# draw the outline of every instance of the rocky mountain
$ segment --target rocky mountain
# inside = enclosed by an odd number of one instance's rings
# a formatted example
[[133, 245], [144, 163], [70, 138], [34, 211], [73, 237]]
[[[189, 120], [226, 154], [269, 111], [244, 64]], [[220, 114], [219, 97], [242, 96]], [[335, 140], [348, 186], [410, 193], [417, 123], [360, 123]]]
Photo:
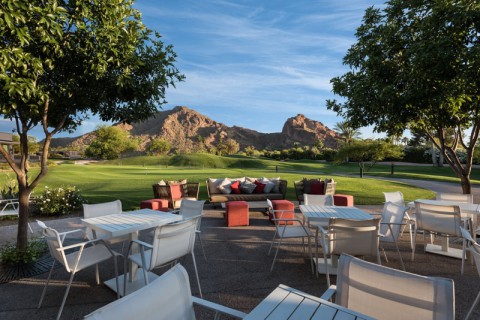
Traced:
[[[186, 150], [195, 151], [207, 146], [214, 145], [221, 140], [233, 139], [239, 143], [241, 149], [251, 145], [258, 150], [267, 149], [279, 149], [293, 147], [297, 142], [300, 146], [312, 145], [318, 140], [323, 141], [325, 147], [336, 148], [338, 135], [320, 122], [309, 119], [300, 114], [286, 120], [281, 133], [261, 133], [254, 130], [236, 126], [230, 127], [215, 121], [187, 107], [178, 106], [172, 109], [158, 112], [152, 117], [141, 123], [123, 124], [116, 124], [123, 129], [129, 131], [131, 135], [140, 138], [142, 148], [152, 139], [159, 137], [170, 142], [173, 148], [181, 152]], [[88, 145], [95, 135], [91, 133], [70, 141], [69, 145], [79, 147]]]

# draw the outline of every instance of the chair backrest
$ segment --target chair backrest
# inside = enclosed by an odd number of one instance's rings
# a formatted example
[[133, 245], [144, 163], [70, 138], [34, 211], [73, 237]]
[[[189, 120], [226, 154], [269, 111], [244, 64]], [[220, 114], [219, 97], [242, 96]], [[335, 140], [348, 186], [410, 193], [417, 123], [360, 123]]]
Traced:
[[172, 268], [146, 286], [118, 300], [114, 301], [84, 317], [84, 319], [93, 320], [108, 320], [112, 319], [121, 320], [139, 319], [146, 320], [164, 320], [177, 319], [194, 320], [195, 318], [188, 274], [182, 265], [178, 264]]
[[204, 206], [205, 200], [195, 200], [183, 199], [180, 207], [179, 214], [183, 216], [184, 219], [192, 218], [194, 217], [201, 216], [203, 212], [203, 208]]
[[471, 194], [450, 193], [443, 193], [439, 192], [437, 193], [436, 194], [436, 200], [448, 201], [452, 201], [462, 203], [473, 203], [473, 195]]
[[455, 298], [454, 283], [452, 279], [422, 276], [368, 262], [348, 255], [342, 255], [339, 261], [336, 286], [337, 290], [335, 303], [372, 317], [380, 319], [389, 319], [393, 320], [406, 318], [420, 320], [424, 319], [451, 320], [455, 318]]
[[378, 255], [379, 240], [380, 218], [365, 220], [358, 220], [334, 218], [330, 218], [328, 230], [328, 254], [340, 254], [343, 252], [355, 255]]
[[326, 195], [308, 194], [304, 194], [304, 201], [305, 205], [312, 205], [329, 206], [333, 206], [334, 202], [333, 195], [330, 194]]
[[195, 217], [193, 218], [157, 227], [154, 234], [153, 247], [150, 264], [150, 270], [163, 265], [193, 252], [195, 240], [195, 233], [199, 217]]
[[[122, 213], [122, 204], [120, 200], [116, 200], [114, 201], [95, 204], [83, 204], [84, 218], [93, 218], [107, 215], [114, 214]], [[88, 239], [93, 239], [95, 238], [91, 229], [87, 228], [85, 232]], [[102, 232], [102, 231], [96, 230], [97, 235]]]
[[467, 248], [471, 253], [476, 265], [477, 271], [480, 277], [480, 245], [474, 240], [469, 231], [465, 229], [462, 227], [460, 227], [461, 233], [463, 237], [467, 240]]
[[399, 205], [404, 206], [405, 204], [403, 193], [399, 191], [396, 191], [392, 192], [383, 192], [385, 198], [385, 202], [390, 202]]
[[42, 233], [47, 243], [51, 257], [56, 260], [64, 266], [69, 273], [71, 271], [68, 264], [63, 247], [63, 242], [58, 231], [54, 229], [47, 226], [43, 221], [37, 220], [37, 224], [42, 228]]
[[461, 224], [461, 212], [459, 206], [449, 205], [438, 205], [422, 203], [421, 201], [415, 201], [416, 215], [416, 220], [417, 228], [422, 230], [433, 231], [445, 234], [457, 236], [461, 236], [460, 228]]
[[402, 225], [405, 213], [407, 208], [401, 205], [398, 205], [391, 202], [386, 202], [383, 209], [381, 222], [380, 229], [380, 233], [383, 235], [380, 239], [380, 241], [385, 242], [394, 242], [398, 240]]
[[94, 204], [83, 204], [84, 218], [91, 218], [113, 214], [122, 213], [122, 204], [120, 200], [117, 200], [109, 202]]

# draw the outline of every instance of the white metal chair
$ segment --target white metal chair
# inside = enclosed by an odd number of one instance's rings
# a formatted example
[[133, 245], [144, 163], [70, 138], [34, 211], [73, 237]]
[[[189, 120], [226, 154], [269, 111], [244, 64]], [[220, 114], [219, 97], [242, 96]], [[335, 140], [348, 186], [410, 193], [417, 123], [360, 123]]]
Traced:
[[221, 314], [240, 319], [244, 318], [246, 314], [242, 312], [205, 300], [192, 296], [190, 287], [189, 278], [187, 273], [183, 266], [178, 264], [172, 268], [146, 286], [89, 314], [83, 319], [90, 320], [129, 320], [133, 319], [152, 320], [195, 320], [194, 304], [206, 308], [215, 312], [215, 319], [218, 319]]
[[471, 194], [450, 193], [449, 193], [436, 192], [436, 200], [445, 201], [449, 201], [461, 203], [473, 203], [473, 195]]
[[379, 319], [399, 320], [404, 319], [429, 320], [433, 319], [440, 320], [455, 320], [455, 293], [453, 279], [423, 276], [371, 263], [348, 255], [342, 254], [339, 261], [337, 280], [336, 286], [332, 286], [322, 295], [322, 299], [331, 299], [335, 294], [335, 303], [364, 314]]
[[[51, 255], [54, 260], [39, 302], [38, 308], [40, 308], [47, 290], [55, 264], [55, 262], [59, 262], [70, 275], [66, 291], [63, 298], [57, 318], [59, 319], [63, 310], [66, 300], [68, 294], [74, 277], [77, 272], [94, 265], [96, 266], [96, 283], [100, 283], [98, 268], [98, 263], [113, 258], [115, 271], [117, 292], [119, 291], [117, 260], [116, 261], [117, 254], [110, 249], [103, 240], [99, 239], [87, 241], [70, 245], [64, 246], [63, 243], [67, 235], [77, 232], [84, 232], [80, 229], [60, 233], [56, 230], [47, 226], [41, 221], [36, 220], [38, 224], [42, 229], [42, 233], [46, 240]], [[76, 251], [69, 253], [72, 249], [76, 249]]]
[[416, 215], [416, 223], [414, 235], [414, 245], [412, 251], [412, 262], [414, 259], [417, 230], [424, 230], [424, 245], [425, 243], [425, 232], [429, 232], [431, 234], [441, 235], [446, 237], [441, 247], [431, 244], [433, 243], [428, 244], [425, 248], [426, 251], [436, 251], [440, 254], [455, 256], [454, 252], [459, 250], [457, 249], [450, 248], [448, 242], [448, 237], [451, 236], [462, 238], [463, 246], [460, 257], [462, 261], [461, 268], [461, 273], [463, 275], [465, 258], [465, 239], [462, 235], [460, 229], [462, 225], [461, 212], [459, 206], [449, 205], [438, 205], [428, 204], [417, 201], [415, 201]]
[[277, 241], [276, 249], [273, 261], [271, 267], [270, 271], [273, 271], [274, 266], [278, 253], [278, 251], [284, 239], [302, 238], [302, 245], [305, 251], [305, 237], [308, 241], [308, 248], [312, 271], [313, 273], [313, 265], [311, 247], [311, 239], [314, 235], [306, 225], [299, 219], [286, 219], [282, 218], [284, 212], [292, 212], [289, 210], [274, 210], [272, 202], [267, 198], [268, 211], [272, 214], [273, 217], [281, 217], [271, 219], [274, 223], [276, 228], [268, 254], [269, 256], [272, 249]]
[[[470, 251], [471, 253], [472, 258], [474, 259], [478, 274], [479, 274], [480, 277], [480, 245], [474, 240], [469, 231], [464, 228], [460, 227], [461, 232], [463, 236], [466, 240], [466, 250]], [[479, 302], [480, 300], [480, 291], [479, 291], [472, 305], [467, 314], [467, 316], [463, 319], [468, 320], [472, 314], [473, 311]]]
[[385, 203], [390, 202], [400, 206], [407, 207], [407, 209], [404, 214], [405, 225], [402, 229], [402, 236], [404, 230], [407, 225], [409, 229], [410, 242], [412, 250], [413, 248], [413, 229], [415, 225], [416, 218], [414, 213], [409, 213], [408, 210], [408, 206], [405, 205], [405, 202], [403, 194], [401, 191], [396, 191], [392, 192], [383, 192], [385, 199]]
[[[334, 200], [333, 195], [329, 194], [327, 195], [307, 194], [303, 194], [304, 200], [304, 204], [307, 205], [331, 206], [334, 206]], [[327, 227], [330, 219], [326, 218], [321, 220], [320, 219], [319, 217], [316, 221], [309, 221], [308, 223], [309, 227], [315, 228], [320, 225], [320, 226]]]
[[[380, 243], [393, 243], [399, 256], [401, 264], [403, 271], [405, 268], [402, 257], [400, 253], [397, 241], [398, 241], [400, 235], [401, 229], [403, 225], [404, 215], [407, 209], [406, 207], [389, 202], [386, 202], [384, 206], [382, 213], [382, 218], [380, 226]], [[384, 249], [382, 245], [382, 250], [384, 254], [386, 262], [389, 262]]]
[[203, 211], [205, 200], [195, 200], [183, 199], [181, 203], [180, 208], [177, 212], [185, 219], [190, 219], [195, 217], [199, 217], [198, 222], [196, 229], [196, 234], [201, 246], [201, 247], [205, 260], [207, 260], [206, 254], [204, 248], [203, 242], [201, 236], [201, 220], [203, 213]]
[[[153, 243], [149, 244], [139, 240], [135, 240], [131, 241], [127, 252], [127, 257], [124, 268], [127, 270], [127, 264], [129, 260], [142, 268], [146, 286], [149, 282], [148, 272], [156, 268], [172, 264], [176, 264], [177, 260], [185, 255], [190, 254], [192, 258], [198, 285], [200, 298], [202, 295], [201, 288], [194, 253], [194, 248], [196, 229], [199, 217], [189, 219], [161, 226], [155, 228]], [[132, 247], [134, 243], [138, 244], [140, 248], [140, 252], [130, 254]], [[124, 279], [124, 295], [127, 294], [126, 288], [127, 280], [127, 272], [125, 272]]]
[[[114, 201], [95, 204], [83, 204], [84, 219], [99, 217], [107, 215], [114, 214], [122, 213], [122, 204], [120, 200], [116, 200]], [[106, 233], [96, 230], [95, 231], [87, 228], [85, 232], [88, 240], [98, 239], [104, 239], [107, 243], [112, 244], [128, 240], [129, 239], [128, 235], [113, 238]]]
[[[4, 199], [0, 197], [0, 216], [19, 216], [19, 203], [18, 199]], [[33, 231], [29, 223], [28, 222], [28, 226], [31, 233], [33, 233]]]
[[[376, 256], [379, 264], [381, 264], [379, 249], [379, 237], [380, 223], [381, 219], [377, 218], [368, 220], [356, 220], [335, 218], [331, 218], [327, 229], [318, 226], [318, 229], [321, 234], [320, 243], [323, 249], [323, 263], [325, 267], [325, 272], [328, 286], [330, 286], [330, 270], [335, 264], [335, 257], [345, 253], [356, 255], [365, 255]], [[318, 276], [320, 261], [318, 255], [318, 246], [316, 252], [317, 277]]]

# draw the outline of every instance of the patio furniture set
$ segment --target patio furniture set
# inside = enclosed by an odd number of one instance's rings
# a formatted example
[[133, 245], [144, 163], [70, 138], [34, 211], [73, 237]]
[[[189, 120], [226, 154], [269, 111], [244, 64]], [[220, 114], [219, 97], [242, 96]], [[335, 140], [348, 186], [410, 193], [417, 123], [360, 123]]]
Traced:
[[[467, 251], [476, 261], [480, 276], [480, 247], [476, 242], [476, 216], [480, 208], [467, 200], [463, 204], [462, 199], [444, 200], [444, 195], [438, 194], [438, 200], [418, 200], [409, 206], [415, 213], [409, 212], [401, 194], [385, 194], [386, 200], [393, 196], [397, 202], [386, 201], [380, 217], [373, 216], [355, 207], [335, 205], [334, 194], [305, 194], [299, 207], [302, 217], [297, 219], [293, 202], [283, 199], [265, 199], [270, 220], [276, 227], [268, 254], [275, 252], [270, 270], [272, 271], [279, 255], [279, 248], [290, 239], [302, 239], [302, 247], [307, 250], [313, 274], [325, 274], [329, 289], [319, 298], [281, 284], [248, 314], [201, 299], [202, 293], [193, 250], [196, 237], [204, 249], [199, 234], [204, 201], [186, 199], [188, 194], [183, 191], [178, 211], [165, 212], [148, 208], [123, 213], [120, 201], [84, 206], [84, 223], [88, 240], [77, 245], [63, 246], [64, 238], [72, 232], [61, 234], [39, 221], [53, 258], [62, 264], [71, 275], [57, 318], [60, 318], [75, 272], [112, 258], [116, 267], [118, 257], [124, 256], [124, 277], [117, 276], [105, 282], [121, 298], [86, 316], [86, 319], [129, 319], [136, 317], [162, 319], [194, 319], [193, 303], [236, 318], [249, 319], [300, 319], [313, 318], [332, 319], [341, 315], [351, 319], [369, 319], [378, 318], [401, 319], [407, 314], [414, 319], [455, 319], [454, 280], [437, 277], [426, 277], [381, 266], [380, 248], [387, 259], [383, 244], [394, 244], [404, 271], [405, 267], [397, 243], [403, 228], [408, 225], [412, 241], [412, 260], [414, 259], [416, 234], [421, 229], [426, 234], [456, 236], [462, 238], [463, 244], [460, 256], [450, 254], [453, 249], [444, 243], [437, 252], [462, 259], [462, 274]], [[227, 227], [249, 225], [249, 208], [247, 200], [226, 201], [225, 214]], [[190, 285], [185, 269], [178, 264], [160, 277], [151, 270], [172, 262], [185, 255], [191, 255], [200, 298], [191, 296]], [[129, 246], [125, 254], [112, 251], [108, 244], [129, 239]], [[138, 240], [139, 231], [154, 227], [153, 244]], [[377, 265], [352, 256], [376, 256]], [[337, 275], [336, 286], [331, 285], [330, 275]], [[39, 303], [40, 307], [50, 279], [50, 274]], [[480, 298], [480, 292], [469, 312], [469, 317]], [[176, 206], [170, 192], [168, 206]], [[188, 190], [182, 183], [179, 190]], [[433, 244], [433, 235], [426, 249]], [[71, 254], [71, 248], [81, 248]], [[139, 271], [144, 277], [136, 277]], [[320, 258], [319, 247], [323, 250]]]

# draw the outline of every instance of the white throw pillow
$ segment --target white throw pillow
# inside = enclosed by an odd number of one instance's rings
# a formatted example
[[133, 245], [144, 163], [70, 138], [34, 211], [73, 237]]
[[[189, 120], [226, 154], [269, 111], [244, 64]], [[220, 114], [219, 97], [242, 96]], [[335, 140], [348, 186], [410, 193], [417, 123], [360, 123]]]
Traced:
[[217, 187], [220, 192], [224, 194], [230, 194], [232, 191], [231, 187], [231, 183], [229, 179], [224, 179]]

